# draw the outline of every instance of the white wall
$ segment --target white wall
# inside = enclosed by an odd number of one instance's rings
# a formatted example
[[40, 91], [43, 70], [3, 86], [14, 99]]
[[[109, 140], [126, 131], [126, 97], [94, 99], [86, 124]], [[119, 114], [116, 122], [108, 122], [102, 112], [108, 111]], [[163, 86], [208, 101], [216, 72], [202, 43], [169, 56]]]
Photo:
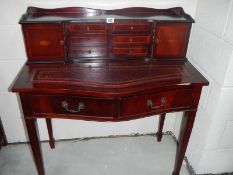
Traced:
[[[3, 121], [9, 143], [10, 142], [26, 141], [24, 128], [17, 100], [16, 95], [8, 92], [8, 87], [26, 59], [23, 41], [20, 27], [17, 23], [21, 14], [25, 12], [27, 6], [35, 6], [49, 8], [69, 6], [83, 6], [95, 8], [99, 8], [112, 9], [133, 6], [139, 6], [159, 8], [165, 8], [178, 6], [182, 6], [189, 13], [196, 18], [196, 23], [193, 27], [188, 53], [188, 57], [193, 64], [207, 77], [210, 82], [209, 87], [204, 87], [197, 116], [188, 148], [187, 155], [192, 165], [197, 173], [215, 173], [220, 172], [233, 171], [233, 139], [232, 135], [233, 131], [233, 34], [233, 0], [149, 0], [145, 1], [139, 0], [120, 0], [116, 1], [102, 0], [71, 0], [68, 2], [64, 0], [58, 0], [48, 1], [43, 0], [37, 1], [31, 0], [2, 0], [0, 8], [0, 83], [0, 115]], [[54, 120], [54, 131], [56, 139], [112, 135], [155, 132], [157, 128], [158, 117], [152, 117], [128, 122], [112, 123], [103, 123], [68, 120]], [[178, 132], [180, 117], [176, 118], [174, 114], [170, 114], [165, 123], [165, 130], [174, 130], [177, 135]], [[47, 132], [44, 120], [39, 120], [39, 127], [41, 135], [41, 139], [47, 139]]]
[[[0, 8], [0, 54], [0, 80], [1, 84], [0, 89], [0, 113], [6, 133], [9, 142], [21, 142], [26, 140], [22, 119], [15, 94], [8, 92], [8, 87], [26, 60], [26, 58], [20, 25], [17, 24], [20, 17], [26, 10], [27, 6], [35, 6], [47, 8], [51, 8], [69, 6], [80, 6], [96, 8], [113, 9], [132, 6], [138, 6], [160, 8], [166, 8], [178, 6], [183, 6], [185, 10], [194, 16], [196, 7], [196, 0], [166, 0], [166, 2], [162, 0], [149, 0], [145, 1], [139, 0], [120, 0], [116, 1], [102, 0], [70, 0], [69, 2], [64, 0], [55, 0], [51, 1], [45, 0], [36, 1], [30, 0], [2, 0]], [[54, 134], [56, 139], [63, 139], [83, 137], [127, 134], [136, 133], [146, 133], [155, 132], [157, 129], [157, 125], [158, 117], [153, 117], [149, 118], [141, 119], [133, 121], [116, 123], [104, 123], [68, 120], [54, 120]], [[41, 139], [47, 139], [47, 132], [44, 120], [39, 120], [39, 126]], [[165, 130], [172, 130], [176, 119], [174, 114], [169, 114], [174, 117], [168, 117], [165, 123]]]
[[199, 174], [209, 173], [232, 172], [233, 170], [233, 139], [232, 135], [233, 131], [233, 4], [233, 0], [198, 0], [196, 15], [196, 23], [193, 27], [189, 49], [188, 56], [191, 62], [207, 77], [210, 82], [210, 86], [205, 88], [202, 98], [189, 145], [187, 153], [189, 159], [195, 171]]

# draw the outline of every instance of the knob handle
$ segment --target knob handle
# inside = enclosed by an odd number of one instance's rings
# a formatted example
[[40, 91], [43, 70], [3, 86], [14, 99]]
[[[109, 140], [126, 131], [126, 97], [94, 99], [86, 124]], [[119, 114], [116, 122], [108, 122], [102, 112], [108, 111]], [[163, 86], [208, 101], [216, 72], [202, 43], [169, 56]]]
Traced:
[[64, 40], [60, 40], [60, 45], [64, 45]]

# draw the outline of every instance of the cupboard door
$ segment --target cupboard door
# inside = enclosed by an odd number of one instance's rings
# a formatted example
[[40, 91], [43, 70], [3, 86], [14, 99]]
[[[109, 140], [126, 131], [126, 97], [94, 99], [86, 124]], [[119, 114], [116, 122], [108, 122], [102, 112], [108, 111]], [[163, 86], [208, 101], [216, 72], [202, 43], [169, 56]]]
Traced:
[[155, 34], [154, 58], [185, 58], [186, 56], [187, 47], [188, 43], [191, 26], [191, 24], [187, 23], [157, 23], [156, 25]]
[[26, 48], [29, 61], [64, 61], [65, 59], [64, 37], [63, 26], [62, 24], [61, 24], [24, 24], [23, 27], [23, 31], [25, 39]]

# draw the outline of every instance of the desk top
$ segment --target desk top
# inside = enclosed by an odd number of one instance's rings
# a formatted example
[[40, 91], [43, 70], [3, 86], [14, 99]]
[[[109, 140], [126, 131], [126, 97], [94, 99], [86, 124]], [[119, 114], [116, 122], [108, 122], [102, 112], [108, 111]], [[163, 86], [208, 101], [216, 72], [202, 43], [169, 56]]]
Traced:
[[14, 92], [44, 93], [65, 94], [74, 94], [96, 96], [101, 96], [114, 97], [127, 95], [140, 92], [148, 92], [157, 89], [179, 89], [185, 86], [189, 87], [194, 86], [201, 86], [208, 85], [208, 81], [187, 61], [186, 62], [178, 61], [156, 61], [134, 60], [127, 61], [113, 60], [105, 61], [98, 60], [94, 61], [89, 61], [75, 62], [63, 64], [27, 64], [23, 67], [16, 80], [10, 89]]

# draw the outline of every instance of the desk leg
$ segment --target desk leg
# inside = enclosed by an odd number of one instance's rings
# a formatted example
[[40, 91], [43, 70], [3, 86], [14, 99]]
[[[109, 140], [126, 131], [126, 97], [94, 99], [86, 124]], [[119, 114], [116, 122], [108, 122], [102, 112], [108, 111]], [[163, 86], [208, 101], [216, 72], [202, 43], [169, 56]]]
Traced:
[[35, 119], [26, 119], [25, 121], [27, 129], [28, 135], [30, 141], [31, 147], [34, 157], [35, 162], [36, 164], [37, 170], [39, 175], [45, 175], [43, 160], [42, 155], [40, 144], [38, 131], [37, 126], [37, 120]]
[[179, 137], [177, 150], [176, 154], [175, 165], [173, 173], [173, 175], [179, 175], [179, 174], [182, 164], [185, 154], [188, 143], [191, 133], [195, 118], [196, 112], [197, 111], [186, 111], [188, 112], [184, 112], [184, 114], [182, 120], [180, 131], [180, 133]]
[[158, 130], [156, 134], [157, 136], [157, 141], [160, 142], [162, 138], [162, 129], [163, 131], [164, 122], [166, 114], [161, 114], [159, 118], [159, 121]]
[[53, 134], [52, 126], [52, 122], [50, 118], [46, 118], [46, 122], [49, 136], [49, 143], [51, 148], [54, 149], [55, 147], [55, 140]]

